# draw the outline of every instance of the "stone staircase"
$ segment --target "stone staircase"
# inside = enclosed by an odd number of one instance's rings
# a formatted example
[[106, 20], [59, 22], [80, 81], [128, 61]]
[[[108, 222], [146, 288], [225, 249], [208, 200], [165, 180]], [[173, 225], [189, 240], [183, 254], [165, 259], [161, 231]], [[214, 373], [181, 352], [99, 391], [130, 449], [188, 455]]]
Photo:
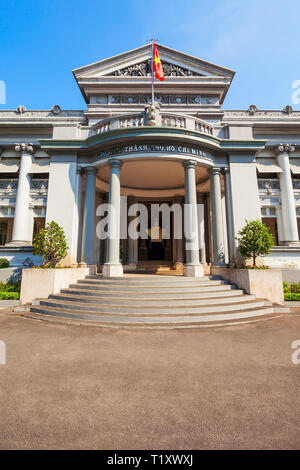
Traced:
[[278, 314], [271, 302], [263, 299], [257, 299], [252, 295], [248, 295], [217, 276], [213, 277], [206, 276], [199, 278], [192, 278], [162, 275], [132, 275], [119, 278], [106, 279], [99, 275], [90, 275], [65, 289], [58, 294], [50, 295], [48, 299], [41, 299], [29, 308], [31, 310], [22, 314], [27, 317], [59, 322], [111, 327], [185, 328], [190, 327], [225, 325], [275, 318]]
[[137, 273], [159, 274], [182, 275], [183, 273], [183, 264], [181, 268], [179, 268], [175, 269], [172, 263], [168, 261], [153, 261], [149, 260], [151, 261], [142, 261], [138, 263], [136, 270]]

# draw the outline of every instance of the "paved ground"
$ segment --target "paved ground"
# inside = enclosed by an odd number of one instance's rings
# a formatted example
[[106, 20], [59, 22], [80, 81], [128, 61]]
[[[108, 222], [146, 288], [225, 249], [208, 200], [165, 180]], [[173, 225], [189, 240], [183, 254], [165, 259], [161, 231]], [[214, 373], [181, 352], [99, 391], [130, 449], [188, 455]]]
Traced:
[[163, 331], [142, 331], [108, 330], [100, 328], [58, 325], [12, 316], [0, 311], [0, 339], [6, 341], [7, 365], [0, 365], [0, 449], [36, 448], [165, 449], [275, 448], [280, 449], [300, 449], [300, 365], [294, 365], [291, 360], [291, 343], [300, 337], [300, 315], [234, 327]]

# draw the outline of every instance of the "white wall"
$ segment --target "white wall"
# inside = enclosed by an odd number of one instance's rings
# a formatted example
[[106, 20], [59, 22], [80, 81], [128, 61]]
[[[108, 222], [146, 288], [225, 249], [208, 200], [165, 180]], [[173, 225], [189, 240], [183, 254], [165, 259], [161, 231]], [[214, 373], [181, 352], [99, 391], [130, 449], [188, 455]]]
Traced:
[[57, 153], [51, 156], [50, 166], [49, 181], [48, 195], [46, 217], [46, 223], [50, 222], [53, 220], [63, 227], [66, 236], [69, 249], [69, 254], [65, 260], [65, 264], [69, 265], [76, 262], [77, 241], [74, 238], [77, 232], [74, 228], [78, 221], [76, 203], [76, 192], [78, 185], [76, 174], [77, 162], [77, 157], [76, 153], [62, 154]]
[[254, 154], [250, 155], [230, 155], [229, 158], [232, 198], [233, 212], [233, 220], [235, 236], [237, 236], [239, 230], [241, 230], [245, 224], [245, 220], [253, 220], [257, 219], [261, 220], [260, 204], [257, 180], [256, 166], [254, 162]]

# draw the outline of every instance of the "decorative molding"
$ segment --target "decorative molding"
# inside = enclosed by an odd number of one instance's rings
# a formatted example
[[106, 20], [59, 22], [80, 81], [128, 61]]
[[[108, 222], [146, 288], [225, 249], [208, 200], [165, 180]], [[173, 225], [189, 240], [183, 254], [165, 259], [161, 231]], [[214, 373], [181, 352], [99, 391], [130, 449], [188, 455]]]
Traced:
[[288, 105], [287, 105], [283, 108], [283, 112], [288, 115], [292, 114], [293, 113], [293, 109], [292, 106]]
[[[24, 118], [47, 118], [45, 117], [54, 118], [54, 114], [51, 110], [36, 110], [27, 111], [27, 109], [25, 113], [20, 113], [15, 110], [0, 110], [0, 118], [11, 118], [16, 117], [16, 113], [17, 114], [21, 115], [17, 119]], [[77, 110], [71, 111], [73, 110], [64, 111], [62, 109], [60, 113], [55, 115], [55, 116], [64, 117], [76, 117], [85, 118], [85, 115], [83, 110]], [[27, 114], [24, 117], [23, 114]]]
[[195, 160], [184, 160], [182, 163], [182, 164], [185, 169], [192, 168], [194, 169], [198, 164], [199, 163]]
[[[274, 118], [278, 119], [287, 119], [296, 118], [298, 121], [300, 118], [300, 111], [293, 111], [292, 116], [291, 114], [287, 114], [284, 110], [280, 111], [274, 111], [270, 110], [260, 111], [259, 110], [255, 112], [255, 119], [261, 120], [265, 120]], [[224, 110], [224, 119], [247, 118], [253, 120], [249, 116], [249, 107], [247, 111], [241, 110]]]
[[288, 154], [295, 151], [295, 145], [294, 145], [287, 143], [280, 143], [274, 147], [274, 150], [277, 155], [282, 154]]
[[156, 110], [157, 106], [151, 104], [145, 108], [145, 110], [147, 118], [147, 124], [150, 126], [155, 126], [156, 124]]
[[6, 194], [10, 194], [12, 191], [17, 189], [18, 184], [18, 180], [17, 178], [15, 179], [0, 179], [0, 190], [4, 190], [5, 195]]
[[48, 179], [31, 179], [30, 184], [30, 189], [33, 190], [38, 190], [40, 194], [46, 194], [48, 187]]
[[16, 109], [16, 113], [21, 115], [25, 113], [27, 110], [25, 106], [21, 105], [19, 105]]
[[248, 107], [248, 112], [250, 116], [253, 116], [258, 110], [258, 108], [254, 105], [253, 104]]
[[61, 109], [59, 105], [56, 104], [52, 106], [51, 111], [52, 113], [56, 115], [61, 113]]
[[[204, 97], [200, 95], [184, 94], [155, 94], [155, 101], [161, 104], [171, 104], [182, 105], [193, 104], [197, 105], [204, 104], [211, 104], [214, 97], [213, 95]], [[96, 102], [100, 104], [150, 104], [152, 100], [151, 94], [119, 94], [115, 95], [110, 95], [110, 99], [106, 98], [108, 103], [103, 103], [101, 98], [97, 98]]]
[[[119, 69], [113, 73], [113, 76], [151, 76], [151, 59], [146, 60], [146, 61], [136, 64], [123, 68]], [[166, 62], [162, 62], [164, 73], [164, 75], [168, 77], [177, 76], [201, 76], [201, 74], [196, 73], [190, 70], [180, 66]]]
[[33, 153], [34, 149], [33, 148], [33, 144], [31, 143], [18, 143], [16, 144], [15, 145], [15, 151], [23, 153]]

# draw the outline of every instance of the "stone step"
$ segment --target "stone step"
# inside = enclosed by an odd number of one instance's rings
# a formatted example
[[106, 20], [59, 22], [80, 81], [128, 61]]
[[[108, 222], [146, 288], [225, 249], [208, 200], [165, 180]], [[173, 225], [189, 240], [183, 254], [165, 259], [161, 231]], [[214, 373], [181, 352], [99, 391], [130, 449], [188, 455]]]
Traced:
[[80, 288], [87, 289], [89, 285], [93, 288], [90, 290], [101, 290], [104, 292], [115, 292], [116, 294], [120, 292], [140, 292], [162, 293], [167, 291], [172, 292], [204, 292], [215, 291], [213, 292], [232, 290], [236, 288], [235, 286], [226, 283], [217, 285], [208, 285], [200, 286], [202, 285], [194, 286], [196, 285], [188, 286], [166, 285], [161, 286], [161, 285], [156, 286], [152, 285], [151, 286], [147, 285], [139, 286], [134, 285], [126, 286], [114, 286], [94, 285], [87, 282], [81, 282], [76, 285], [72, 284], [71, 283], [70, 288], [75, 288], [76, 286]]
[[241, 291], [238, 291], [240, 295], [215, 298], [216, 297], [204, 298], [199, 295], [196, 297], [188, 297], [183, 299], [179, 297], [175, 298], [169, 297], [165, 298], [157, 297], [148, 298], [136, 297], [105, 297], [94, 295], [89, 295], [89, 292], [85, 295], [75, 295], [72, 293], [67, 293], [53, 294], [48, 297], [52, 300], [79, 302], [82, 303], [93, 303], [99, 305], [109, 305], [111, 306], [118, 305], [122, 306], [129, 305], [133, 307], [142, 305], [149, 306], [154, 306], [158, 308], [165, 306], [178, 307], [207, 305], [210, 304], [219, 304], [226, 305], [224, 304], [243, 302], [256, 300], [255, 296], [243, 295]]
[[[71, 312], [67, 310], [48, 307], [48, 309], [36, 306], [31, 308], [31, 315], [38, 314], [39, 318], [52, 317], [56, 317], [83, 322], [94, 324], [100, 326], [136, 326], [140, 327], [149, 326], [159, 327], [162, 326], [174, 327], [183, 326], [197, 326], [204, 324], [226, 322], [235, 322], [240, 320], [245, 321], [261, 317], [266, 317], [271, 315], [276, 316], [273, 312], [273, 307], [250, 308], [243, 311], [237, 311], [233, 313], [226, 313], [203, 315], [199, 316], [195, 315], [185, 316], [149, 317], [139, 317], [119, 316], [116, 320], [116, 316], [110, 316], [83, 314], [79, 312]], [[29, 316], [26, 311], [23, 316]]]
[[161, 286], [181, 287], [192, 286], [209, 286], [229, 284], [227, 280], [206, 280], [198, 279], [197, 281], [193, 280], [191, 281], [183, 280], [180, 278], [175, 278], [175, 280], [172, 278], [167, 277], [160, 280], [151, 280], [147, 281], [145, 280], [137, 282], [135, 280], [131, 280], [126, 283], [116, 280], [108, 282], [102, 279], [90, 279], [86, 278], [78, 281], [78, 284], [82, 284], [99, 285], [107, 287], [111, 286], [116, 287], [124, 288], [124, 286], [128, 287], [137, 286], [141, 287], [146, 286], [152, 287]]
[[[95, 301], [110, 300], [122, 300], [124, 301], [132, 299], [134, 300], [138, 299], [145, 300], [159, 300], [157, 299], [165, 300], [190, 299], [199, 300], [210, 299], [210, 301], [215, 300], [219, 302], [220, 297], [225, 301], [229, 298], [233, 298], [243, 296], [243, 291], [236, 289], [205, 291], [196, 290], [184, 292], [181, 290], [172, 291], [168, 290], [158, 293], [157, 290], [147, 291], [128, 291], [124, 290], [120, 291], [99, 289], [94, 290], [93, 288], [80, 288], [75, 285], [74, 287], [60, 290], [62, 294], [72, 295], [77, 297], [79, 296], [96, 297]], [[255, 299], [253, 295], [249, 297]]]
[[130, 275], [122, 277], [108, 278], [104, 278], [100, 275], [89, 275], [83, 280], [78, 282], [86, 281], [90, 281], [99, 282], [106, 284], [124, 284], [128, 285], [133, 284], [146, 284], [151, 283], [158, 284], [166, 282], [175, 283], [181, 285], [185, 283], [189, 283], [193, 284], [205, 281], [211, 281], [222, 280], [221, 276], [213, 276], [191, 277], [179, 276], [157, 275], [152, 275], [138, 276]]
[[95, 304], [87, 302], [78, 302], [62, 300], [48, 299], [46, 300], [41, 300], [39, 308], [49, 307], [75, 311], [83, 311], [89, 314], [95, 314], [100, 313], [104, 315], [108, 314], [113, 315], [142, 315], [159, 316], [163, 315], [174, 316], [178, 315], [182, 316], [187, 315], [201, 315], [206, 313], [229, 312], [237, 311], [252, 308], [260, 308], [266, 306], [264, 300], [256, 301], [246, 301], [238, 303], [228, 304], [224, 305], [223, 303], [211, 305], [199, 305], [180, 306], [180, 307], [172, 305], [163, 306], [159, 305], [154, 306], [140, 305], [117, 305]]

